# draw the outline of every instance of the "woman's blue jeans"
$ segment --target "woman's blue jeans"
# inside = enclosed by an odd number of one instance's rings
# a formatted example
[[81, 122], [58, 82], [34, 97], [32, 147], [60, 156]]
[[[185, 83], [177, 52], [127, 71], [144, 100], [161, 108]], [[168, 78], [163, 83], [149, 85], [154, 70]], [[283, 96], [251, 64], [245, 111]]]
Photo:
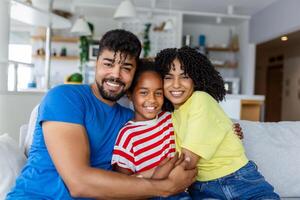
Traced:
[[189, 192], [193, 200], [213, 199], [228, 200], [278, 200], [280, 199], [279, 195], [275, 193], [272, 185], [270, 185], [258, 171], [256, 165], [253, 161], [249, 161], [246, 165], [237, 171], [231, 174], [221, 178], [215, 180], [204, 182], [197, 181], [190, 186]]

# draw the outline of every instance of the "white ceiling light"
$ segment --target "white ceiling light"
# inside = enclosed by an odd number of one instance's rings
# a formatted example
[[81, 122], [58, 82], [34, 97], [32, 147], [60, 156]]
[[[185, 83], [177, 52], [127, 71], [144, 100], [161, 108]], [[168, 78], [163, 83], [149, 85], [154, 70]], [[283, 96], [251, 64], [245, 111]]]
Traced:
[[281, 39], [281, 41], [287, 41], [288, 39], [288, 37], [286, 36], [282, 36]]
[[136, 10], [131, 0], [123, 0], [118, 7], [115, 12], [113, 18], [117, 20], [122, 20], [131, 19], [136, 17]]
[[92, 35], [91, 31], [87, 22], [84, 18], [85, 17], [80, 16], [75, 22], [72, 28], [71, 27], [71, 32], [76, 34], [80, 36], [87, 36]]
[[164, 27], [164, 31], [168, 31], [173, 29], [173, 24], [172, 19], [168, 19], [165, 23]]
[[171, 15], [171, 0], [169, 0], [169, 18], [165, 23], [163, 30], [165, 31], [169, 31], [173, 29], [174, 27], [173, 20], [172, 22]]

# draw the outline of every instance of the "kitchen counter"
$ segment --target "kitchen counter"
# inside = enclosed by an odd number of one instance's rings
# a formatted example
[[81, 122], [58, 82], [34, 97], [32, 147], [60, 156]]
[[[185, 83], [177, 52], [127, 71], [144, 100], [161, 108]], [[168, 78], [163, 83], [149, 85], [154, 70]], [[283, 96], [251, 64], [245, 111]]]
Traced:
[[264, 106], [265, 96], [261, 95], [226, 95], [225, 100], [219, 103], [224, 110], [229, 116], [230, 118], [234, 119], [238, 119], [254, 121], [264, 121]]

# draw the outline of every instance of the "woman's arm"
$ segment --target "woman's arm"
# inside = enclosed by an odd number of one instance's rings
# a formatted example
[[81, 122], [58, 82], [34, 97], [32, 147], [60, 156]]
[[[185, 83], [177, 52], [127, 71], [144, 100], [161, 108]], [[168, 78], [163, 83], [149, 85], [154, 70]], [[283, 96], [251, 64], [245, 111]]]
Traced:
[[196, 168], [198, 162], [201, 157], [189, 150], [185, 148], [182, 148], [181, 151], [185, 156], [188, 160], [189, 161], [187, 165], [187, 169], [192, 169]]

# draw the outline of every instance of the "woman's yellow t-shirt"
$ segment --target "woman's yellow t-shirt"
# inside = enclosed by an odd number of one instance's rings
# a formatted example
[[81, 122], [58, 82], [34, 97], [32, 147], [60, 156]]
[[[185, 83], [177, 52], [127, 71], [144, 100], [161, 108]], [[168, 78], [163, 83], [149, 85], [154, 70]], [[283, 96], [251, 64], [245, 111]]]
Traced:
[[189, 99], [181, 106], [172, 113], [172, 117], [176, 138], [176, 147], [177, 151], [181, 152], [181, 148], [187, 149], [200, 156], [201, 157], [197, 165], [198, 171], [197, 180], [202, 181], [208, 181], [223, 177], [236, 171], [245, 165], [248, 161], [245, 155], [243, 146], [240, 139], [234, 134], [231, 120], [228, 117], [224, 112], [216, 100], [207, 93], [205, 92], [195, 91]]

